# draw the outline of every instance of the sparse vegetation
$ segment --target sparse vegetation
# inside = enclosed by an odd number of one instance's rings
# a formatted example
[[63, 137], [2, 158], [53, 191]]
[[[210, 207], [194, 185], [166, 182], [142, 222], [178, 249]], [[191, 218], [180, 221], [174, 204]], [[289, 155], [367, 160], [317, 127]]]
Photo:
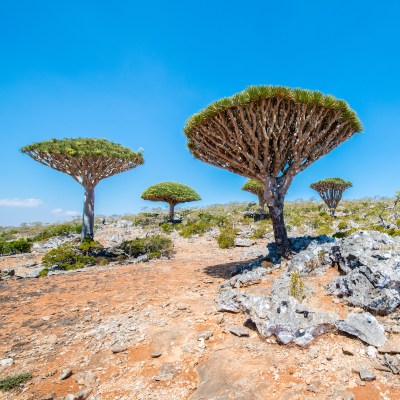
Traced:
[[0, 255], [10, 255], [22, 253], [27, 253], [31, 251], [32, 245], [32, 240], [30, 239], [16, 239], [18, 240], [8, 241], [0, 241]]
[[136, 258], [137, 257], [147, 254], [149, 259], [153, 258], [168, 257], [172, 255], [173, 251], [173, 244], [170, 238], [159, 235], [155, 235], [151, 236], [148, 236], [144, 238], [138, 238], [129, 241], [125, 241], [119, 246], [124, 252], [127, 256]]
[[32, 238], [33, 241], [39, 241], [46, 240], [53, 237], [58, 236], [67, 236], [70, 234], [77, 234], [81, 233], [82, 228], [82, 224], [70, 224], [65, 223], [61, 224], [53, 224], [47, 227]]
[[299, 271], [296, 270], [291, 273], [290, 280], [290, 295], [295, 298], [299, 301], [303, 301], [302, 300], [304, 296], [304, 282], [299, 272]]
[[73, 270], [77, 269], [82, 268], [88, 265], [95, 265], [95, 257], [82, 254], [78, 246], [74, 246], [70, 244], [64, 244], [54, 249], [50, 250], [47, 254], [43, 256], [42, 261], [43, 266], [47, 269], [53, 268], [57, 268], [61, 270]]
[[216, 239], [218, 244], [221, 249], [225, 249], [230, 248], [235, 246], [236, 230], [231, 227], [230, 228], [226, 228], [222, 230]]
[[14, 375], [3, 378], [0, 379], [0, 390], [3, 391], [9, 391], [15, 388], [19, 387], [19, 386], [32, 378], [32, 375], [29, 373], [21, 373], [23, 374]]

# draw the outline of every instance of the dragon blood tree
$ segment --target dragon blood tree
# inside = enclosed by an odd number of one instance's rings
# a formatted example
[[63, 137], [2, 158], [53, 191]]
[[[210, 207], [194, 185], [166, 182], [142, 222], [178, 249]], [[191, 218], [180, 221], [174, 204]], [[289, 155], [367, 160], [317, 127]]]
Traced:
[[174, 210], [176, 205], [182, 203], [196, 201], [201, 200], [200, 196], [193, 189], [186, 185], [180, 183], [172, 182], [163, 182], [151, 186], [144, 191], [141, 196], [143, 199], [153, 201], [160, 201], [167, 202], [170, 208], [169, 215], [169, 219], [172, 223], [174, 220]]
[[195, 157], [213, 165], [261, 182], [264, 187], [264, 198], [271, 216], [277, 249], [282, 255], [289, 252], [290, 247], [283, 215], [284, 198], [294, 176], [357, 132], [362, 131], [362, 126], [355, 112], [351, 110], [346, 102], [320, 92], [271, 86], [253, 86], [228, 98], [221, 99], [189, 118], [183, 131], [188, 139], [187, 147]]
[[144, 163], [143, 155], [139, 152], [134, 152], [128, 148], [118, 144], [103, 139], [81, 138], [74, 139], [63, 139], [59, 140], [55, 139], [32, 144], [21, 149], [22, 152], [27, 154], [37, 161], [56, 170], [66, 173], [82, 185], [85, 191], [82, 225], [82, 240], [86, 238], [93, 239], [94, 235], [94, 190], [96, 186], [101, 180], [122, 172], [132, 169]]
[[259, 205], [263, 213], [265, 205], [264, 192], [264, 185], [260, 182], [256, 180], [252, 179], [250, 179], [240, 188], [244, 191], [250, 192], [258, 197]]
[[318, 181], [310, 185], [311, 188], [317, 191], [329, 209], [331, 216], [334, 217], [336, 209], [342, 197], [344, 191], [350, 187], [352, 187], [352, 183], [344, 180], [340, 178], [329, 178], [322, 180]]

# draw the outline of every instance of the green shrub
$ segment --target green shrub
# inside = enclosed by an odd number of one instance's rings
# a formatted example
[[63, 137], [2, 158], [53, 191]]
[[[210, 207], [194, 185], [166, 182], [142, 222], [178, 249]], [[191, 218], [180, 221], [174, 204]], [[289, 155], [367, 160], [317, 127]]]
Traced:
[[9, 241], [0, 241], [0, 255], [10, 255], [22, 253], [27, 253], [31, 251], [32, 246], [32, 242], [31, 240], [23, 239], [17, 239], [19, 240]]
[[80, 249], [69, 244], [64, 244], [54, 249], [50, 250], [47, 254], [43, 256], [42, 261], [43, 266], [48, 269], [56, 266], [60, 269], [65, 270], [73, 270], [85, 267], [87, 265], [93, 265], [95, 262], [95, 257], [81, 254]]
[[89, 238], [85, 238], [78, 247], [82, 254], [87, 256], [90, 255], [95, 255], [100, 251], [104, 248], [103, 247], [100, 243]]
[[207, 221], [192, 221], [194, 222], [189, 222], [183, 226], [180, 230], [180, 235], [186, 238], [189, 238], [197, 234], [201, 236], [202, 235], [208, 230], [212, 227], [212, 226], [211, 222]]
[[82, 225], [61, 224], [59, 225], [52, 225], [48, 227], [33, 237], [33, 241], [40, 241], [48, 239], [52, 237], [59, 236], [65, 236], [71, 233], [73, 233], [80, 234], [82, 230]]
[[346, 222], [342, 221], [343, 222], [339, 222], [338, 227], [339, 230], [342, 230], [347, 229], [348, 225]]
[[[170, 234], [171, 232], [175, 230], [175, 225], [171, 223], [167, 222], [166, 222], [161, 225], [160, 226], [161, 230], [166, 234]], [[178, 224], [177, 226], [179, 226]]]
[[231, 228], [226, 229], [222, 230], [221, 231], [219, 235], [216, 239], [218, 244], [221, 249], [225, 249], [230, 248], [235, 246], [235, 242], [236, 234], [235, 230]]
[[32, 375], [28, 373], [22, 373], [24, 374], [15, 375], [0, 379], [0, 390], [3, 391], [9, 391], [15, 388], [32, 378]]
[[143, 255], [147, 254], [149, 258], [159, 258], [163, 256], [169, 257], [173, 252], [173, 244], [170, 238], [159, 235], [156, 235], [143, 238], [137, 238], [133, 240], [129, 241], [124, 241], [119, 247], [128, 255], [135, 258]]
[[263, 238], [268, 232], [272, 230], [272, 226], [270, 221], [264, 220], [257, 223], [255, 228], [252, 233], [252, 238], [255, 239]]
[[290, 295], [300, 301], [303, 299], [304, 295], [304, 283], [302, 278], [299, 272], [297, 271], [293, 271], [290, 277]]
[[41, 277], [45, 277], [47, 276], [49, 271], [48, 270], [47, 268], [43, 268], [45, 269], [41, 270], [38, 276], [39, 278]]

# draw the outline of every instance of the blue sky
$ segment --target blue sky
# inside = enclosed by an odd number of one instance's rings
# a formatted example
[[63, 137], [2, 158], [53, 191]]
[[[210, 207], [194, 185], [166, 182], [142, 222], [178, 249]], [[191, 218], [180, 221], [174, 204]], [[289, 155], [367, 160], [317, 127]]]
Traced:
[[79, 137], [102, 137], [134, 149], [144, 148], [145, 165], [100, 182], [96, 192], [96, 212], [102, 214], [132, 213], [161, 204], [140, 200], [140, 193], [150, 185], [162, 181], [178, 181], [194, 187], [204, 199], [197, 205], [254, 200], [253, 196], [239, 189], [246, 179], [195, 160], [186, 149], [182, 129], [187, 118], [213, 101], [242, 90], [250, 85], [269, 84], [313, 89], [345, 99], [358, 114], [364, 126], [364, 132], [355, 136], [296, 177], [286, 199], [310, 198], [316, 194], [308, 187], [312, 181], [337, 175], [354, 182], [346, 197], [391, 196], [400, 186], [399, 162], [400, 134], [399, 24], [400, 6], [397, 1], [322, 1], [318, 0], [274, 2], [270, 1], [114, 1], [27, 1], [1, 0], [0, 5], [0, 122], [1, 147], [0, 225], [68, 219], [82, 210], [83, 190], [71, 177], [41, 165], [18, 151], [23, 145], [50, 138]]

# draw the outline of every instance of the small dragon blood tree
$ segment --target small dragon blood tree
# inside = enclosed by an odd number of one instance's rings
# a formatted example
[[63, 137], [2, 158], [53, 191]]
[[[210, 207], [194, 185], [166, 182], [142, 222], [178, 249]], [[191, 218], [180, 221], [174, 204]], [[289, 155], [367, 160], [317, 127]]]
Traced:
[[174, 209], [177, 204], [201, 200], [201, 199], [197, 192], [188, 186], [180, 183], [174, 182], [163, 182], [151, 186], [144, 191], [141, 196], [145, 200], [166, 202], [170, 205], [169, 219], [172, 223], [174, 220]]
[[256, 180], [252, 179], [250, 179], [243, 185], [241, 189], [244, 191], [250, 192], [258, 197], [259, 205], [262, 213], [263, 212], [264, 212], [265, 203], [264, 192], [264, 187], [262, 183]]
[[55, 139], [31, 144], [22, 148], [21, 151], [27, 154], [37, 161], [56, 170], [66, 173], [82, 185], [85, 191], [82, 225], [82, 240], [87, 239], [93, 240], [94, 234], [94, 190], [99, 181], [114, 175], [134, 168], [144, 163], [143, 155], [139, 152], [134, 152], [128, 148], [118, 144], [103, 139], [87, 138], [74, 138], [72, 139]]
[[316, 91], [272, 86], [252, 86], [242, 92], [215, 102], [190, 118], [183, 129], [188, 140], [187, 145], [192, 154], [197, 158], [210, 164], [261, 182], [264, 187], [264, 198], [271, 216], [277, 250], [281, 255], [285, 255], [291, 251], [283, 216], [284, 198], [293, 179], [298, 173], [348, 139], [355, 133], [362, 131], [362, 126], [355, 112], [351, 110], [346, 102]]
[[329, 178], [322, 180], [318, 181], [310, 185], [311, 188], [317, 191], [329, 209], [331, 216], [334, 217], [336, 209], [342, 197], [344, 191], [349, 188], [352, 187], [352, 183], [344, 180], [340, 178]]

